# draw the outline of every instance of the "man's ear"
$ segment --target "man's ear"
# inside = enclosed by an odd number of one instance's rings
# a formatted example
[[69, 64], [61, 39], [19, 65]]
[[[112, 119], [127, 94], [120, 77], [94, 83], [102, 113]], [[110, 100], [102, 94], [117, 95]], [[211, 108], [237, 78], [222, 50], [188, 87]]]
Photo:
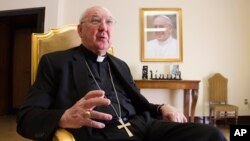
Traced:
[[81, 39], [82, 37], [82, 31], [83, 33], [82, 29], [83, 31], [82, 26], [80, 23], [77, 27], [77, 31]]

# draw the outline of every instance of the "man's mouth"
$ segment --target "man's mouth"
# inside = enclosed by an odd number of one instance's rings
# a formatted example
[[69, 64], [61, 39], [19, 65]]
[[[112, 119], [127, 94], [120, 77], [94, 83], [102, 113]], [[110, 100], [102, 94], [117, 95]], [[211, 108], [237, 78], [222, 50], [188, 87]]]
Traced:
[[97, 36], [97, 39], [100, 40], [107, 40], [108, 38], [104, 36]]

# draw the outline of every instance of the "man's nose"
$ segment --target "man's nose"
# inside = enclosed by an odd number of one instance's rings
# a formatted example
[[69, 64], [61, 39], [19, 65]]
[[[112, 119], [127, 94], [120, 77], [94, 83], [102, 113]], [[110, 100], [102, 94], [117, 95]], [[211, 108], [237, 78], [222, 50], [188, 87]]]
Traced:
[[99, 26], [99, 30], [104, 30], [105, 32], [108, 28], [108, 26], [104, 20], [103, 22], [101, 22]]

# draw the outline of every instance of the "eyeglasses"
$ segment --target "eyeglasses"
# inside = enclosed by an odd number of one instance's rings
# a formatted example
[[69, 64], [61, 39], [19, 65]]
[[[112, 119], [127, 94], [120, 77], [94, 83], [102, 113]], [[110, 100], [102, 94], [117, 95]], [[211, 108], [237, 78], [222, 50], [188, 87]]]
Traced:
[[97, 26], [101, 25], [103, 21], [104, 21], [106, 25], [111, 26], [113, 26], [116, 22], [113, 18], [103, 19], [102, 19], [98, 17], [93, 17], [89, 20], [87, 19], [82, 21], [81, 23], [86, 23], [87, 22], [93, 25]]

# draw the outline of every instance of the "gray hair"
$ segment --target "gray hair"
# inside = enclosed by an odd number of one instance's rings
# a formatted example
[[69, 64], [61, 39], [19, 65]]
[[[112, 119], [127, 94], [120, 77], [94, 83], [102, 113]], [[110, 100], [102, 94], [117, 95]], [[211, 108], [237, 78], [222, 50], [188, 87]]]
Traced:
[[82, 23], [83, 21], [87, 16], [91, 10], [96, 9], [102, 9], [108, 12], [108, 14], [109, 12], [111, 16], [112, 14], [107, 8], [100, 6], [92, 6], [94, 7], [87, 8], [81, 15], [79, 21], [79, 23]]

